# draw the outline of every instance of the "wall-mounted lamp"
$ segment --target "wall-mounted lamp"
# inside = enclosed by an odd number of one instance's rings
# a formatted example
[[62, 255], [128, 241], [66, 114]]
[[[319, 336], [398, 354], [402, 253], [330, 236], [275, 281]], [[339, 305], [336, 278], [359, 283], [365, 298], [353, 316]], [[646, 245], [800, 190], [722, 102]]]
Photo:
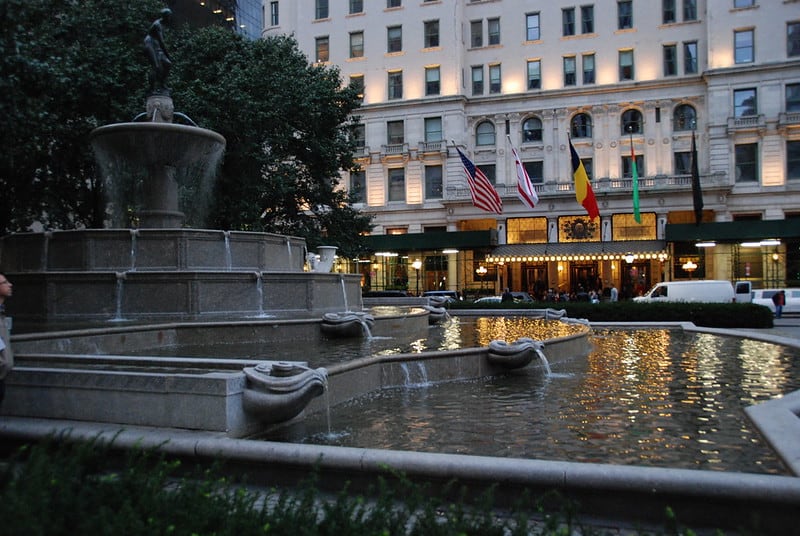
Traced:
[[663, 263], [668, 259], [668, 255], [665, 253], [660, 253], [659, 252], [658, 257], [659, 262]]
[[773, 253], [772, 255], [772, 259], [775, 263], [776, 262], [779, 260], [779, 254], [777, 253]]
[[559, 273], [563, 271], [563, 265], [561, 265], [560, 262], [557, 266], [557, 269]]
[[635, 258], [635, 256], [631, 253], [629, 253], [624, 256], [624, 259], [627, 264], [632, 264]]

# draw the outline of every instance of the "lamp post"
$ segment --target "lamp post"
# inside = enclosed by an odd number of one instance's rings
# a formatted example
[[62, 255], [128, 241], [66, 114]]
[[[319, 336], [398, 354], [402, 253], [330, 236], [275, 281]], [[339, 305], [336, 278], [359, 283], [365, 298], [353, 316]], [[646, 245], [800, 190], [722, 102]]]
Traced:
[[416, 295], [418, 296], [420, 295], [419, 286], [419, 271], [422, 265], [422, 263], [420, 259], [415, 259], [417, 260], [413, 261], [412, 266], [415, 269], [416, 273]]
[[482, 265], [480, 265], [475, 271], [478, 276], [480, 277], [481, 283], [481, 294], [483, 293], [484, 285], [484, 277], [488, 271], [487, 268]]

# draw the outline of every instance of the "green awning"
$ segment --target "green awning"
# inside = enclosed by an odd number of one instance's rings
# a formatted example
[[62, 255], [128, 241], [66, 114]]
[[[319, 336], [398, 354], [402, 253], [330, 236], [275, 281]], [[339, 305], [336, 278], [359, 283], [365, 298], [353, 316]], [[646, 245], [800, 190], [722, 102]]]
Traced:
[[374, 252], [381, 251], [389, 251], [393, 252], [431, 250], [489, 248], [497, 244], [497, 230], [483, 230], [481, 231], [438, 232], [383, 235], [370, 235], [365, 237], [368, 249]]
[[727, 222], [703, 222], [698, 225], [692, 224], [666, 224], [665, 237], [667, 242], [713, 241], [722, 242], [756, 241], [768, 239], [800, 238], [800, 217], [783, 220], [746, 220]]

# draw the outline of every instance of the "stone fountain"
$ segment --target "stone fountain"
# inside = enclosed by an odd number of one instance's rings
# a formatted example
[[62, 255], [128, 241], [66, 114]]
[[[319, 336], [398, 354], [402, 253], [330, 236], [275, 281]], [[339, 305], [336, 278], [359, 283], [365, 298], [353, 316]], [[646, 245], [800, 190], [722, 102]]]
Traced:
[[[171, 324], [251, 321], [255, 325], [271, 319], [312, 319], [355, 303], [361, 309], [360, 275], [307, 270], [307, 248], [303, 238], [274, 234], [185, 228], [179, 192], [182, 179], [195, 184], [209, 184], [225, 148], [225, 139], [217, 133], [197, 126], [184, 114], [175, 111], [169, 89], [165, 85], [170, 62], [163, 43], [162, 28], [172, 13], [164, 9], [145, 40], [153, 65], [151, 88], [144, 110], [133, 121], [95, 128], [89, 139], [107, 184], [112, 185], [130, 171], [141, 174], [143, 199], [134, 219], [139, 227], [128, 229], [92, 229], [14, 234], [0, 238], [0, 267], [15, 284], [15, 299], [8, 304], [8, 314], [14, 317], [15, 334], [58, 330], [103, 330], [116, 333], [115, 352], [125, 354], [126, 342], [141, 335], [143, 325], [161, 325], [145, 332], [157, 333], [157, 344], [162, 344]], [[268, 415], [242, 411], [242, 398], [247, 383], [242, 367], [261, 371], [267, 364], [232, 360], [182, 361], [183, 365], [156, 359], [132, 363], [127, 357], [82, 354], [74, 359], [59, 358], [25, 361], [24, 349], [2, 411], [6, 414], [148, 425], [223, 430], [237, 437], [254, 431], [257, 423], [298, 414], [312, 396], [319, 396], [323, 372], [312, 370], [314, 382], [297, 382], [298, 393], [286, 387], [292, 375], [306, 377], [302, 361], [280, 369], [284, 386], [279, 395], [269, 392]], [[75, 331], [60, 338], [68, 346], [80, 338]], [[291, 407], [283, 407], [273, 399], [280, 398]]]

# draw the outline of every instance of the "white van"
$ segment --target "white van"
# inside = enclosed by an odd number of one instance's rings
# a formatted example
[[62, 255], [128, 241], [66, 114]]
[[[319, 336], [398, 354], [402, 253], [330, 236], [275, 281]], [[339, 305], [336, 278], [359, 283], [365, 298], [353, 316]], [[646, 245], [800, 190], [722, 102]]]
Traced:
[[779, 291], [785, 290], [785, 303], [783, 310], [783, 314], [800, 313], [800, 289], [757, 289], [752, 291], [752, 302], [761, 305], [768, 307], [774, 314], [775, 308], [771, 298]]
[[644, 295], [633, 299], [637, 302], [703, 302], [730, 303], [736, 301], [750, 302], [750, 288], [748, 282], [737, 283], [736, 291], [741, 291], [741, 294], [734, 294], [734, 287], [731, 282], [722, 280], [697, 280], [695, 281], [674, 281], [658, 283]]

